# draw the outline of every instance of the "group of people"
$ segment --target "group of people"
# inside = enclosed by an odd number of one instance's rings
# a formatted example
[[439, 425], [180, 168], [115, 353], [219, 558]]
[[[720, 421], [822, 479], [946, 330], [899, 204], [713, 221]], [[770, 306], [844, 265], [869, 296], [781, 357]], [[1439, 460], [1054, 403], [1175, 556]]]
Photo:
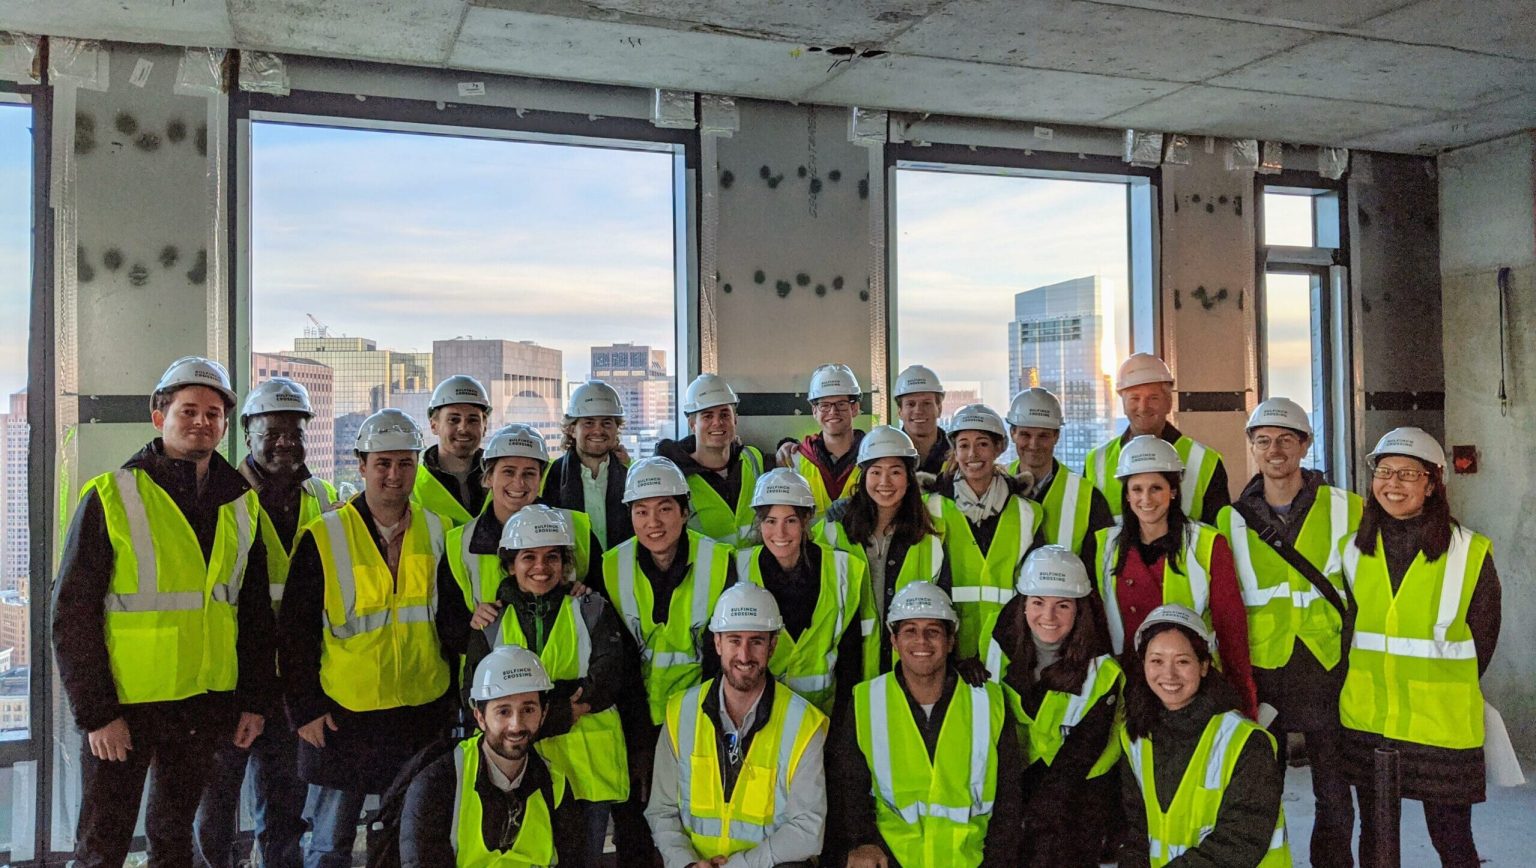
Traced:
[[[303, 386], [281, 377], [258, 384], [242, 402], [217, 362], [179, 358], [154, 389], [150, 419], [160, 434], [122, 466], [87, 483], [66, 538], [55, 589], [52, 633], [60, 677], [84, 739], [77, 865], [121, 865], [129, 852], [148, 775], [146, 834], [151, 865], [234, 866], [241, 783], [255, 791], [256, 846], [264, 866], [349, 867], [367, 807], [369, 864], [414, 866], [598, 864], [611, 831], [619, 865], [697, 866], [1187, 866], [1290, 865], [1281, 794], [1288, 743], [1304, 744], [1317, 803], [1311, 863], [1350, 866], [1358, 799], [1361, 864], [1373, 864], [1371, 757], [1378, 746], [1400, 752], [1403, 797], [1419, 801], [1444, 866], [1477, 866], [1470, 807], [1485, 798], [1481, 677], [1499, 637], [1500, 589], [1487, 540], [1450, 517], [1442, 446], [1418, 428], [1392, 430], [1369, 455], [1370, 487], [1361, 497], [1301, 466], [1313, 440], [1307, 413], [1285, 397], [1259, 403], [1246, 425], [1254, 476], [1233, 501], [1222, 456], [1171, 425], [1173, 376], [1159, 358], [1134, 354], [1115, 379], [1129, 427], [1073, 471], [1054, 458], [1064, 419], [1059, 399], [1038, 387], [1017, 394], [1004, 414], [973, 403], [939, 426], [945, 392], [935, 371], [913, 365], [893, 385], [900, 426], [854, 427], [864, 390], [846, 365], [817, 367], [806, 391], [818, 433], [779, 444], [771, 461], [737, 436], [737, 395], [721, 377], [704, 373], [685, 390], [689, 435], [632, 462], [620, 442], [625, 413], [618, 393], [595, 379], [573, 390], [563, 422], [563, 454], [552, 460], [540, 431], [518, 423], [488, 433], [489, 393], [468, 375], [443, 379], [428, 404], [433, 446], [408, 414], [384, 408], [363, 421], [355, 444], [363, 490], [346, 500], [306, 469], [304, 432], [314, 413]], [[218, 454], [237, 406], [248, 453], [236, 468]]]

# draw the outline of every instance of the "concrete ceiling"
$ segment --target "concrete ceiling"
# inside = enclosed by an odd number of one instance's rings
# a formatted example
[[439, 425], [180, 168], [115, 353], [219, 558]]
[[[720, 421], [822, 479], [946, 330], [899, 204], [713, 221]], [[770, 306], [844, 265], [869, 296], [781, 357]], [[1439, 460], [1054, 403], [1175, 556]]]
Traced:
[[119, 0], [0, 0], [0, 30], [129, 41], [232, 47], [595, 82], [948, 114], [1254, 138], [1430, 154], [1536, 126], [1536, 9], [1531, 0], [876, 0]]

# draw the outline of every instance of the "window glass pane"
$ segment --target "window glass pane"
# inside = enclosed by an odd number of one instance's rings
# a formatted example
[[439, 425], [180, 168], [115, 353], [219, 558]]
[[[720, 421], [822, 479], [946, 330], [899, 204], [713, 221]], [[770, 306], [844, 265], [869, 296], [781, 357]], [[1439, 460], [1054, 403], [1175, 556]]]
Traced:
[[[4, 509], [0, 509], [0, 740], [26, 739], [29, 734], [30, 613], [29, 562], [30, 533], [28, 487], [29, 427], [27, 417], [27, 390], [30, 310], [32, 287], [32, 114], [29, 106], [0, 105], [0, 397], [0, 431], [3, 435], [3, 458], [0, 462], [0, 489], [4, 498]], [[9, 794], [9, 782], [0, 782], [0, 793]]]
[[981, 400], [1004, 414], [1014, 393], [1033, 386], [1045, 387], [1062, 399], [1067, 420], [1055, 453], [1069, 467], [1080, 468], [1088, 450], [1113, 435], [1119, 411], [1111, 376], [1128, 352], [1128, 198], [1125, 184], [902, 169], [897, 182], [898, 356], [893, 371], [917, 362], [933, 368], [946, 384], [945, 419], [963, 404]]
[[1321, 362], [1314, 340], [1313, 278], [1310, 274], [1272, 273], [1265, 275], [1265, 305], [1266, 397], [1285, 397], [1296, 401], [1308, 414], [1314, 429], [1313, 445], [1303, 465], [1321, 469], [1325, 451], [1317, 445], [1326, 442], [1323, 429], [1322, 400], [1315, 387]]
[[309, 466], [318, 476], [357, 482], [352, 446], [360, 422], [383, 406], [406, 410], [427, 430], [427, 403], [435, 383], [451, 374], [470, 373], [489, 387], [493, 404], [490, 431], [512, 421], [535, 425], [556, 453], [568, 389], [595, 374], [618, 388], [626, 403], [625, 444], [634, 457], [650, 454], [658, 437], [671, 436], [675, 385], [673, 154], [658, 152], [256, 123], [252, 133], [253, 382], [281, 375], [307, 384], [321, 421], [309, 427]]
[[1313, 197], [1309, 196], [1265, 192], [1264, 197], [1264, 244], [1307, 247], [1314, 247], [1313, 217]]

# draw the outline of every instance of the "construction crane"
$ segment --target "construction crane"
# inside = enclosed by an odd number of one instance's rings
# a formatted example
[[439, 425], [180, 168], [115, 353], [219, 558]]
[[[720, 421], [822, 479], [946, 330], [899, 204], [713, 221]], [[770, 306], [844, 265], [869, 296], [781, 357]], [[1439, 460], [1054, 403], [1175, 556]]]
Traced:
[[314, 325], [304, 328], [305, 337], [322, 338], [326, 338], [330, 336], [330, 330], [328, 326], [320, 321], [312, 313], [306, 313], [305, 316]]

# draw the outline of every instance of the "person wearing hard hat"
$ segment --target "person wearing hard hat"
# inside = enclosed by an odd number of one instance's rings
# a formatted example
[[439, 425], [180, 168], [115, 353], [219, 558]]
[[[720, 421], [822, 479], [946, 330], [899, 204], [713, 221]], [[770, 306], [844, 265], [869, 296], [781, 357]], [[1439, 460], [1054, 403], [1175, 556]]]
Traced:
[[1167, 420], [1173, 404], [1173, 376], [1163, 360], [1146, 353], [1138, 353], [1129, 357], [1120, 367], [1114, 382], [1129, 424], [1121, 435], [1091, 450], [1085, 460], [1084, 477], [1104, 493], [1112, 513], [1120, 517], [1120, 484], [1115, 474], [1121, 450], [1136, 436], [1147, 435], [1158, 437], [1175, 447], [1183, 465], [1189, 468], [1179, 493], [1179, 507], [1191, 519], [1213, 524], [1221, 508], [1229, 503], [1228, 476], [1220, 453], [1182, 433]]
[[[479, 662], [499, 647], [515, 645], [537, 653], [554, 682], [540, 735], [540, 751], [568, 773], [571, 790], [588, 819], [586, 828], [606, 830], [610, 804], [628, 799], [630, 787], [626, 751], [616, 696], [626, 677], [622, 626], [613, 610], [599, 594], [571, 595], [576, 574], [576, 531], [565, 511], [533, 503], [510, 516], [502, 530], [495, 574], [502, 577], [493, 595], [500, 609], [494, 620], [469, 636], [464, 665], [466, 698]], [[584, 860], [593, 863], [601, 858], [603, 842], [601, 831], [588, 840]]]
[[[877, 426], [860, 442], [857, 469], [860, 475], [852, 495], [833, 503], [824, 520], [813, 527], [813, 540], [846, 552], [865, 564], [870, 581], [864, 592], [862, 620], [880, 626], [867, 632], [864, 648], [864, 678], [869, 678], [892, 669], [892, 643], [885, 616], [893, 597], [904, 586], [915, 581], [927, 581], [945, 589], [951, 586], [950, 564], [945, 557], [941, 527], [942, 511], [937, 501], [926, 503], [916, 478], [917, 451], [906, 434], [891, 426]], [[975, 647], [959, 651], [963, 657], [975, 658], [979, 652]]]
[[800, 443], [786, 442], [780, 446], [777, 455], [778, 465], [797, 470], [810, 484], [817, 506], [816, 517], [820, 517], [834, 500], [848, 496], [857, 485], [857, 453], [865, 433], [853, 427], [862, 392], [856, 377], [848, 366], [840, 364], [823, 364], [812, 373], [807, 396], [819, 428], [818, 433], [806, 436]]
[[984, 404], [971, 404], [956, 411], [951, 420], [952, 457], [949, 470], [939, 477], [927, 499], [930, 511], [938, 510], [944, 531], [943, 545], [953, 578], [952, 597], [960, 619], [957, 639], [962, 657], [984, 653], [994, 621], [1012, 593], [1016, 576], [1028, 551], [1045, 542], [1040, 530], [1044, 513], [1038, 504], [1024, 497], [1023, 486], [995, 462], [1007, 443], [1003, 419]]
[[1213, 649], [1218, 668], [1242, 698], [1241, 709], [1255, 720], [1259, 715], [1249, 656], [1247, 613], [1236, 575], [1231, 546], [1215, 527], [1190, 519], [1176, 507], [1183, 465], [1172, 444], [1151, 435], [1137, 435], [1119, 453], [1117, 470], [1123, 516], [1121, 525], [1098, 531], [1084, 558], [1095, 565], [1100, 596], [1103, 601], [1111, 645], [1117, 655], [1130, 646], [1137, 628], [1152, 609], [1169, 602], [1193, 608], [1213, 629], [1218, 641]]
[[507, 644], [486, 655], [471, 675], [469, 691], [479, 732], [454, 746], [413, 776], [406, 791], [400, 817], [399, 852], [402, 868], [444, 868], [448, 866], [545, 866], [557, 864], [596, 864], [582, 860], [583, 820], [570, 794], [577, 779], [557, 760], [544, 755], [549, 714], [559, 701], [550, 697], [555, 688], [539, 656], [524, 648]]
[[1342, 540], [1359, 527], [1362, 504], [1360, 496], [1327, 484], [1322, 473], [1301, 467], [1314, 438], [1307, 413], [1292, 400], [1278, 396], [1258, 404], [1246, 424], [1251, 460], [1258, 470], [1237, 500], [1219, 514], [1217, 526], [1231, 547], [1247, 614], [1250, 654], [1258, 701], [1278, 713], [1269, 727], [1285, 756], [1287, 733], [1303, 733], [1316, 803], [1310, 849], [1314, 866], [1351, 866], [1350, 846], [1354, 822], [1353, 800], [1340, 768], [1338, 699], [1343, 680], [1341, 633], [1347, 605], [1336, 562]]
[[1150, 612], [1134, 635], [1127, 674], [1124, 727], [1118, 733], [1123, 752], [1121, 794], [1126, 822], [1119, 864], [1125, 868], [1158, 868], [1165, 865], [1255, 866], [1259, 868], [1289, 868], [1292, 864], [1282, 804], [1283, 768], [1277, 761], [1273, 736], [1238, 711], [1239, 701], [1223, 678], [1212, 675], [1215, 638], [1199, 614], [1179, 604], [1160, 606]]
[[1043, 532], [1048, 543], [1067, 547], [1081, 555], [1094, 533], [1115, 524], [1115, 516], [1103, 492], [1057, 460], [1053, 452], [1060, 439], [1064, 416], [1060, 401], [1048, 390], [1036, 387], [1019, 392], [1012, 400], [1006, 418], [1009, 434], [1018, 457], [1007, 467], [1010, 474], [1029, 473], [1032, 482], [1026, 496], [1040, 504], [1044, 511]]
[[[270, 593], [274, 609], [280, 606], [288, 570], [288, 556], [298, 529], [338, 505], [336, 492], [330, 483], [311, 475], [306, 465], [305, 431], [314, 414], [306, 387], [290, 379], [277, 376], [256, 386], [247, 396], [240, 418], [248, 453], [237, 469], [257, 494], [262, 509], [261, 534], [266, 552]], [[297, 736], [282, 721], [279, 697], [274, 696], [274, 707], [265, 716], [271, 722], [246, 752], [230, 744], [221, 746], [199, 806], [194, 829], [199, 859], [208, 866], [232, 868], [240, 860], [235, 851], [242, 783], [249, 771], [255, 797], [254, 838], [266, 866], [296, 868], [302, 861], [300, 841], [305, 829], [302, 813], [307, 787], [297, 776]]]
[[935, 476], [943, 472], [951, 447], [950, 436], [937, 424], [942, 413], [945, 391], [936, 373], [931, 369], [921, 365], [912, 365], [904, 369], [897, 375], [892, 395], [895, 402], [901, 429], [911, 438], [919, 454], [918, 471]]
[[919, 581], [904, 586], [891, 602], [886, 619], [900, 658], [896, 669], [861, 683], [854, 689], [853, 713], [842, 718], [829, 755], [830, 777], [838, 782], [832, 808], [839, 840], [835, 853], [846, 852], [848, 868], [887, 866], [1007, 866], [1017, 864], [1023, 820], [1020, 780], [1023, 771], [1018, 738], [1010, 724], [1003, 689], [993, 681], [968, 686], [950, 663], [959, 620], [945, 592], [931, 583]]
[[1114, 728], [1123, 675], [1104, 634], [1103, 613], [1081, 560], [1070, 548], [1049, 544], [1030, 552], [1017, 579], [1016, 594], [1005, 607], [990, 638], [986, 666], [1002, 684], [1028, 765], [1023, 774], [1025, 851], [1018, 865], [1090, 868], [1099, 864], [1100, 847], [1118, 798], [1118, 776], [1113, 774], [1120, 751]]
[[616, 547], [633, 536], [628, 507], [622, 502], [629, 459], [620, 439], [626, 412], [616, 391], [604, 381], [590, 380], [572, 391], [562, 424], [564, 454], [550, 465], [543, 484], [543, 502], [550, 506], [582, 512], [590, 518], [593, 530], [605, 551]]
[[689, 523], [690, 527], [720, 542], [735, 546], [741, 541], [752, 521], [751, 496], [757, 480], [763, 470], [763, 456], [756, 447], [743, 445], [738, 438], [736, 408], [740, 400], [730, 386], [718, 375], [705, 373], [688, 385], [683, 406], [692, 434], [680, 440], [662, 440], [657, 444], [656, 454], [674, 462], [688, 479], [694, 511]]
[[829, 715], [841, 708], [862, 676], [864, 592], [869, 582], [864, 561], [812, 538], [810, 523], [814, 510], [814, 498], [806, 480], [790, 468], [774, 468], [758, 479], [752, 500], [754, 518], [748, 538], [758, 544], [736, 552], [736, 576], [742, 581], [766, 588], [777, 601], [784, 623], [768, 665], [771, 675]]
[[423, 436], [414, 419], [391, 407], [370, 415], [361, 425], [354, 445], [365, 490], [338, 509], [323, 514], [300, 530], [279, 620], [279, 659], [289, 718], [299, 734], [299, 774], [310, 786], [304, 815], [312, 830], [304, 851], [306, 868], [338, 868], [349, 865], [358, 822], [367, 795], [384, 792], [401, 768], [420, 748], [448, 730], [454, 706], [448, 660], [465, 651], [469, 616], [457, 585], [438, 570], [445, 546], [445, 519], [412, 498]]
[[727, 865], [752, 866], [808, 865], [822, 850], [827, 804], [823, 758], [828, 720], [814, 705], [769, 676], [769, 663], [784, 623], [773, 595], [756, 584], [740, 583], [721, 593], [708, 626], [722, 667], [718, 681], [711, 679], [673, 695], [667, 703], [665, 722], [656, 744], [650, 798], [645, 814], [665, 866]]
[[430, 429], [439, 442], [423, 451], [412, 498], [448, 520], [451, 526], [462, 525], [481, 512], [488, 497], [481, 481], [481, 442], [485, 434], [490, 410], [490, 398], [485, 386], [473, 377], [461, 374], [448, 377], [435, 388], [429, 402], [428, 413]]
[[1451, 515], [1446, 493], [1445, 454], [1438, 440], [1420, 428], [1407, 427], [1387, 432], [1368, 456], [1372, 478], [1358, 532], [1342, 544], [1340, 569], [1354, 602], [1355, 617], [1339, 707], [1343, 735], [1340, 752], [1344, 776], [1355, 788], [1361, 816], [1361, 865], [1376, 865], [1377, 833], [1372, 759], [1376, 749], [1393, 749], [1400, 757], [1402, 799], [1421, 801], [1430, 837], [1443, 865], [1458, 868], [1480, 864], [1471, 823], [1472, 805], [1486, 799], [1485, 741], [1494, 730], [1485, 731], [1485, 714], [1497, 719], [1497, 711], [1486, 710], [1480, 680], [1495, 653], [1502, 619], [1501, 584], [1492, 559], [1490, 539], [1458, 523]]
[[259, 496], [218, 452], [237, 399], [223, 366], [203, 357], [185, 357], [173, 362], [156, 385], [149, 402], [151, 421], [160, 434], [118, 468], [87, 481], [65, 538], [54, 587], [51, 636], [58, 672], [76, 723], [85, 734], [80, 760], [82, 804], [76, 828], [75, 865], [121, 866], [129, 852], [148, 774], [149, 780], [145, 833], [156, 860], [189, 865], [193, 857], [193, 819], [218, 746], [226, 741], [244, 750], [262, 733], [273, 699], [275, 677], [267, 559]]
[[[690, 512], [690, 489], [681, 469], [663, 456], [637, 460], [626, 475], [624, 496], [635, 535], [602, 556], [605, 591], [626, 629], [626, 652], [631, 666], [641, 674], [623, 704], [632, 781], [649, 781], [653, 750], [671, 697], [710, 678], [719, 665], [703, 638], [714, 604], [734, 576], [732, 549], [686, 527]], [[638, 859], [653, 851], [650, 833], [642, 814], [648, 793], [641, 786], [631, 786], [631, 800], [615, 810], [616, 845]]]

